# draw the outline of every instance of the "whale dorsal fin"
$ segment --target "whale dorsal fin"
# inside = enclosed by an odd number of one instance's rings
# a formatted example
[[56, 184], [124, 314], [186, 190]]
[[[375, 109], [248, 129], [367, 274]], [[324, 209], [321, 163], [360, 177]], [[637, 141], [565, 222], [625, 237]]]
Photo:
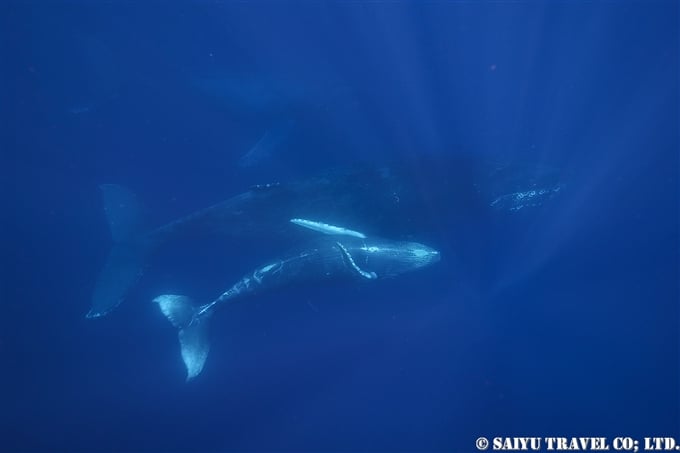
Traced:
[[340, 235], [351, 236], [364, 239], [366, 235], [360, 232], [342, 227], [328, 224], [322, 222], [298, 218], [292, 218], [289, 222], [321, 233], [332, 235]]
[[362, 269], [357, 265], [352, 256], [349, 252], [340, 242], [336, 242], [342, 253], [344, 257], [348, 262], [351, 268], [359, 274], [360, 276], [369, 280], [373, 280], [377, 278], [377, 274], [371, 271], [369, 272]]

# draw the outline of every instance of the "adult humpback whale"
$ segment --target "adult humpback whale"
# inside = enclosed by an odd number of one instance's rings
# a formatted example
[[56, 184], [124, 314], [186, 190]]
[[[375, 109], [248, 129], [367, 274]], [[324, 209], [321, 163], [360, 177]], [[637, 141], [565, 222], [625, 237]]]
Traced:
[[362, 225], [376, 229], [376, 219], [395, 224], [406, 206], [407, 197], [397, 178], [386, 169], [370, 168], [358, 168], [348, 171], [327, 173], [303, 180], [254, 186], [248, 191], [154, 229], [149, 228], [144, 220], [144, 210], [134, 193], [121, 186], [110, 184], [100, 186], [104, 202], [104, 207], [114, 243], [96, 281], [87, 318], [95, 318], [105, 315], [121, 303], [129, 290], [141, 276], [150, 256], [167, 243], [205, 236], [218, 236], [230, 238], [257, 237], [296, 237], [288, 218], [293, 217], [312, 217], [321, 211], [331, 221], [353, 221], [359, 224], [359, 219], [367, 219]]
[[161, 295], [154, 299], [163, 313], [178, 330], [181, 353], [187, 372], [187, 381], [195, 378], [202, 370], [210, 348], [207, 332], [207, 322], [218, 306], [231, 304], [253, 294], [290, 284], [314, 280], [339, 279], [375, 280], [393, 277], [424, 267], [439, 261], [440, 255], [438, 251], [417, 242], [405, 242], [366, 237], [363, 233], [341, 227], [304, 219], [291, 219], [291, 223], [330, 235], [313, 242], [284, 258], [272, 260], [249, 273], [213, 301], [204, 305], [194, 305], [188, 297], [179, 295]]
[[101, 317], [115, 308], [124, 298], [141, 275], [150, 257], [162, 246], [206, 235], [241, 239], [245, 237], [274, 237], [283, 241], [296, 238], [297, 233], [288, 221], [291, 217], [314, 218], [321, 212], [330, 223], [359, 225], [366, 232], [379, 232], [389, 237], [402, 238], [414, 232], [420, 234], [435, 231], [455, 231], [463, 221], [483, 225], [490, 216], [499, 213], [525, 213], [562, 193], [561, 175], [552, 169], [536, 165], [504, 164], [491, 163], [471, 156], [452, 156], [445, 158], [408, 160], [388, 166], [363, 165], [327, 172], [305, 179], [295, 181], [254, 186], [248, 191], [154, 229], [145, 224], [141, 205], [133, 193], [118, 185], [101, 185], [105, 209], [113, 239], [113, 245], [103, 268], [97, 278], [87, 318]]

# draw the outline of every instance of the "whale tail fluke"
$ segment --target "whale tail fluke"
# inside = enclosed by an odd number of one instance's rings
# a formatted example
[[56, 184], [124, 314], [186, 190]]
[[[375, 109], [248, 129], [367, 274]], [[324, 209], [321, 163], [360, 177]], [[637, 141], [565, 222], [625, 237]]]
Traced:
[[210, 346], [207, 330], [208, 312], [200, 311], [200, 307], [194, 305], [189, 297], [178, 295], [161, 295], [154, 299], [167, 319], [178, 329], [178, 335], [181, 351], [181, 355], [187, 370], [187, 381], [191, 380], [201, 373], [209, 352]]
[[99, 186], [103, 194], [104, 207], [112, 238], [114, 242], [104, 265], [97, 278], [91, 302], [91, 308], [85, 317], [92, 318], [104, 316], [122, 302], [129, 290], [141, 276], [151, 245], [147, 237], [148, 233], [143, 218], [142, 206], [132, 192], [121, 186], [109, 184]]

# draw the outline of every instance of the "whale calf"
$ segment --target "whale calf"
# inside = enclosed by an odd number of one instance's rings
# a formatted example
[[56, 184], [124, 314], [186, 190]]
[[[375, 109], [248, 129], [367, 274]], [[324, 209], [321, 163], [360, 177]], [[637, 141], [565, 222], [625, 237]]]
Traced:
[[[210, 348], [207, 330], [207, 322], [217, 308], [243, 300], [252, 295], [287, 285], [320, 280], [362, 280], [369, 281], [390, 278], [431, 265], [440, 260], [440, 253], [431, 247], [415, 242], [394, 241], [380, 238], [345, 236], [324, 236], [283, 258], [272, 260], [248, 273], [213, 301], [202, 305], [195, 305], [187, 296], [167, 294], [159, 296], [154, 299], [167, 319], [177, 328], [182, 357], [187, 371], [187, 380], [191, 380], [201, 373]], [[307, 219], [304, 223], [332, 227], [337, 231], [355, 231]]]

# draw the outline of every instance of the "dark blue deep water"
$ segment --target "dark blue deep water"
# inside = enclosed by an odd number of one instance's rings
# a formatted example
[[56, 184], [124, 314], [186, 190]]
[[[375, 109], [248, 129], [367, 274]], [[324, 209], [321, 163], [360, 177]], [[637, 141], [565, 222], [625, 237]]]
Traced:
[[[1, 217], [0, 332], [0, 450], [35, 452], [391, 451], [410, 452], [474, 451], [478, 436], [594, 436], [613, 437], [680, 436], [678, 176], [678, 3], [674, 1], [361, 2], [281, 1], [211, 2], [11, 1], [0, 4]], [[298, 209], [285, 185], [322, 178], [335, 184], [357, 168], [395, 177], [398, 184], [382, 193], [361, 182], [322, 200], [312, 215], [378, 236], [422, 242], [441, 251], [441, 262], [403, 277], [379, 281], [300, 282], [219, 310], [210, 320], [211, 351], [201, 375], [187, 384], [174, 329], [150, 300], [163, 293], [187, 294], [207, 304], [244, 275], [314, 233], [276, 234], [279, 225], [235, 223], [240, 232], [216, 237], [190, 232], [150, 257], [143, 275], [118, 308], [97, 319], [86, 319], [96, 282], [112, 245], [100, 184], [127, 186], [145, 206], [146, 231], [266, 183], [282, 185], [251, 190], [265, 201], [242, 210], [257, 219]], [[331, 216], [342, 205], [346, 217]]]

